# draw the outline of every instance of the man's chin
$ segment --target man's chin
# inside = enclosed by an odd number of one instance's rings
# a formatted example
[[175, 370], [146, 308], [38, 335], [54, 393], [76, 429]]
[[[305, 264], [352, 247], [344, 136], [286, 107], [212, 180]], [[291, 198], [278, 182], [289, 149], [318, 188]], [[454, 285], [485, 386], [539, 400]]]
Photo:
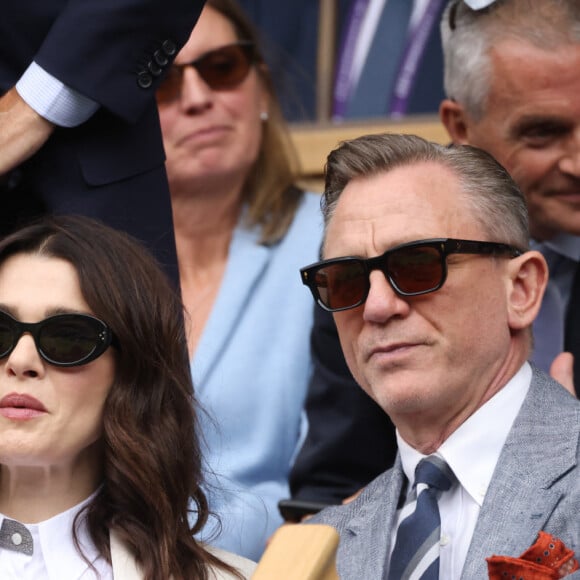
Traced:
[[368, 392], [387, 414], [414, 413], [422, 413], [430, 407], [428, 394], [431, 392], [430, 383], [424, 373], [402, 369], [388, 373], [389, 377], [383, 377], [381, 381], [374, 382], [374, 386]]

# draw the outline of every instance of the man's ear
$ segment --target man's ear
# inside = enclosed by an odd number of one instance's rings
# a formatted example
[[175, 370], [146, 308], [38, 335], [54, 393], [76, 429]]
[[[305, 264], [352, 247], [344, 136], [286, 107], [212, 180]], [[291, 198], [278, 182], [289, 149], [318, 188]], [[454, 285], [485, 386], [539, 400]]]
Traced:
[[439, 112], [440, 120], [445, 127], [451, 139], [454, 144], [468, 144], [467, 135], [467, 121], [466, 114], [462, 106], [456, 102], [450, 99], [445, 99], [440, 103]]
[[508, 321], [511, 329], [516, 330], [530, 327], [535, 319], [540, 309], [548, 278], [548, 266], [542, 254], [537, 251], [529, 251], [516, 258], [510, 260], [508, 266], [510, 274], [510, 282], [508, 290]]

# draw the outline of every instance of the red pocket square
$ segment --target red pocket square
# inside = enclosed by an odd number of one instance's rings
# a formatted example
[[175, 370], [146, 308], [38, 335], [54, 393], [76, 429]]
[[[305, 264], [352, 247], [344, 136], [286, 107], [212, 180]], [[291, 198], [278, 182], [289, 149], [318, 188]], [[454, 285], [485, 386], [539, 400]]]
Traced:
[[487, 558], [489, 578], [491, 580], [503, 580], [514, 577], [518, 580], [557, 580], [579, 569], [579, 565], [572, 550], [568, 549], [562, 541], [547, 533], [540, 532], [537, 540], [532, 546], [517, 558], [501, 556], [494, 556]]

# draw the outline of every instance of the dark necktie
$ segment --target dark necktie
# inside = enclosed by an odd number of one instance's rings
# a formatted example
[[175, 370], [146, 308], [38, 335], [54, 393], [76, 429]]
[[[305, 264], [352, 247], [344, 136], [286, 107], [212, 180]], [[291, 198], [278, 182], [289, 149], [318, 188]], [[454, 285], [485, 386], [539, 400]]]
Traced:
[[456, 478], [443, 460], [436, 456], [432, 455], [421, 460], [417, 466], [415, 476], [414, 492], [403, 509], [412, 511], [401, 522], [397, 531], [395, 546], [390, 561], [388, 580], [406, 580], [411, 577], [423, 580], [439, 580], [439, 570], [440, 517], [437, 501], [437, 491], [448, 491]]
[[568, 304], [565, 325], [565, 332], [564, 347], [566, 351], [571, 352], [574, 356], [574, 378], [575, 390], [580, 399], [580, 261], [577, 265]]

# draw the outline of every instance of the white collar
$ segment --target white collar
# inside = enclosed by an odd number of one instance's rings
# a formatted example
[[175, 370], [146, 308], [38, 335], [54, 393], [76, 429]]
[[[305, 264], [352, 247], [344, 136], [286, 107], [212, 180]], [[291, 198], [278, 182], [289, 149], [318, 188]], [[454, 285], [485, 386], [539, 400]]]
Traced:
[[[506, 385], [462, 424], [439, 448], [435, 454], [441, 457], [450, 467], [460, 483], [477, 504], [481, 507], [496, 465], [508, 435], [529, 389], [532, 377], [532, 369], [526, 362]], [[405, 442], [397, 431], [397, 439], [404, 472], [412, 487], [416, 465], [425, 456]]]
[[[47, 580], [74, 580], [94, 578], [94, 574], [76, 549], [72, 533], [74, 520], [77, 514], [89, 503], [93, 500], [97, 492], [90, 496], [70, 509], [42, 522], [34, 524], [24, 524], [33, 537], [34, 549], [32, 556], [25, 556], [28, 560], [27, 570], [44, 570]], [[79, 523], [77, 536], [81, 548], [88, 561], [92, 563], [100, 574], [102, 579], [112, 578], [111, 569], [109, 565], [99, 554], [90, 537], [84, 517]], [[23, 556], [14, 552], [2, 551], [2, 557], [22, 561]], [[28, 576], [22, 578], [37, 578], [36, 573]], [[6, 517], [0, 514], [0, 526]]]

